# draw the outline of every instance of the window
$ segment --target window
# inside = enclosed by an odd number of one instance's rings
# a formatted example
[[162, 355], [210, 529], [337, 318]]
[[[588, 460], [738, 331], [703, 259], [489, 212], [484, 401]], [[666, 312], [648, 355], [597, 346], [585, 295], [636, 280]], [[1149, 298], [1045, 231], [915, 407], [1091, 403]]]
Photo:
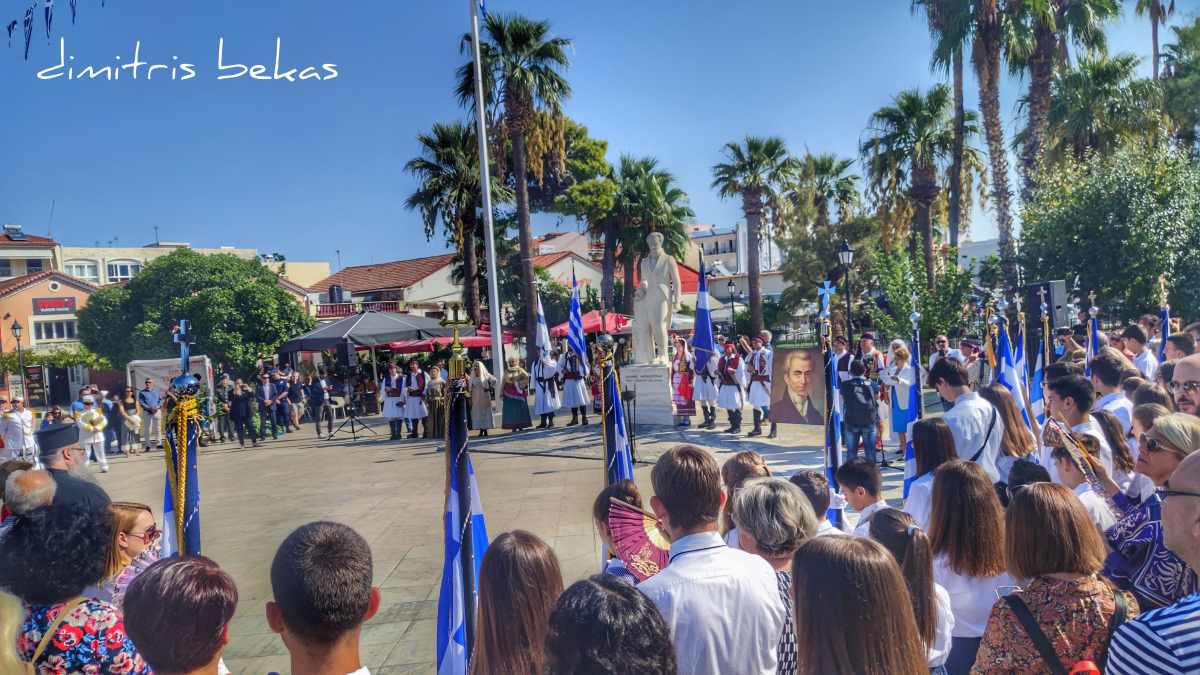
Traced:
[[142, 267], [141, 263], [130, 261], [120, 261], [107, 264], [107, 282], [112, 283], [129, 280], [140, 271]]
[[86, 262], [78, 261], [65, 264], [66, 273], [79, 279], [93, 283], [99, 283], [98, 264], [94, 262]]
[[60, 320], [58, 321], [39, 321], [33, 323], [35, 341], [72, 340], [76, 337], [76, 320]]
[[28, 259], [26, 262], [26, 273], [29, 274], [39, 273], [43, 271], [43, 267], [44, 261], [41, 259]]
[[0, 277], [12, 277], [12, 268], [10, 260], [0, 260]]

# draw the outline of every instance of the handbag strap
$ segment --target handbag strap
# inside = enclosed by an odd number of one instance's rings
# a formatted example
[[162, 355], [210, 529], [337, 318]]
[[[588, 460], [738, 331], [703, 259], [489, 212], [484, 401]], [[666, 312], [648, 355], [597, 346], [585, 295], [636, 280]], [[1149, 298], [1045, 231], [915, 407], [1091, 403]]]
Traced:
[[57, 629], [68, 616], [79, 606], [84, 603], [86, 599], [82, 596], [78, 596], [66, 603], [55, 619], [48, 627], [37, 647], [29, 664], [35, 664], [41, 657], [49, 645]]
[[1053, 675], [1067, 675], [1067, 672], [1043, 631], [1039, 627], [1036, 620], [1023, 601], [1015, 595], [1007, 595], [1002, 598], [1014, 613]]
[[[1117, 588], [1113, 588], [1114, 606], [1114, 611], [1109, 622], [1108, 635], [1108, 643], [1110, 643], [1115, 632], [1125, 621], [1127, 617], [1127, 603], [1124, 596], [1124, 592]], [[1104, 655], [1100, 660], [1100, 668], [1103, 669], [1107, 660], [1107, 650]]]
[[998, 415], [997, 409], [993, 405], [992, 409], [992, 413], [987, 432], [980, 448], [970, 459], [971, 462], [977, 462], [982, 455], [986, 448], [997, 419]]

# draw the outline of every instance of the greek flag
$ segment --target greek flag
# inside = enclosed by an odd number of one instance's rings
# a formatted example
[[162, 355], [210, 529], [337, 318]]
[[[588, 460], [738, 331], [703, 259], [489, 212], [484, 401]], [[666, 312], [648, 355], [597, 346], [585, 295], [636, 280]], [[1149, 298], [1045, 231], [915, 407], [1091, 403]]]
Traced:
[[1029, 392], [1032, 409], [1032, 413], [1036, 418], [1040, 426], [1045, 424], [1045, 406], [1043, 389], [1044, 375], [1043, 353], [1039, 351], [1032, 380], [1030, 384]]
[[605, 365], [605, 401], [608, 408], [605, 412], [604, 428], [605, 432], [606, 454], [608, 458], [607, 479], [609, 485], [622, 480], [634, 480], [629, 437], [627, 431], [616, 371], [610, 358]]
[[582, 324], [582, 317], [577, 284], [573, 272], [572, 277], [572, 290], [569, 307], [568, 331], [567, 338], [568, 345], [579, 357], [585, 368], [588, 361], [586, 339]]
[[692, 345], [695, 355], [697, 365], [706, 364], [711, 356], [717, 351], [714, 337], [709, 304], [705, 266], [701, 256], [699, 271], [699, 279]]
[[917, 466], [913, 441], [913, 425], [923, 417], [923, 402], [921, 396], [921, 369], [919, 328], [914, 326], [912, 336], [911, 362], [914, 373], [914, 382], [909, 388], [909, 397], [908, 406], [911, 416], [907, 426], [907, 441], [904, 453], [905, 466], [904, 471], [903, 496], [907, 498], [912, 484], [918, 477], [916, 473]]
[[[176, 531], [176, 514], [173, 495], [173, 480], [171, 475], [167, 475], [165, 479], [163, 510], [163, 531], [161, 539], [162, 557], [169, 557], [179, 554], [198, 555], [201, 551], [199, 484], [197, 472], [197, 441], [198, 425], [190, 424], [188, 430], [189, 437], [186, 441], [187, 455], [184, 483], [185, 489], [183, 506], [184, 516], [184, 525], [182, 533]], [[170, 461], [169, 466], [171, 471], [176, 471], [179, 453], [169, 444]], [[167, 429], [168, 436], [174, 440], [174, 429]]]
[[[837, 385], [836, 358], [833, 349], [827, 349], [828, 357], [825, 370], [826, 385], [831, 393], [828, 399], [831, 403], [827, 434], [827, 444], [826, 478], [830, 486], [837, 486], [835, 474], [843, 459], [843, 401]], [[833, 525], [840, 526], [843, 521], [843, 500], [839, 497], [830, 501], [827, 517]]]
[[551, 349], [551, 344], [547, 324], [543, 310], [540, 294], [535, 292], [536, 312], [536, 328], [535, 345], [542, 350], [543, 355], [549, 356]]
[[1090, 378], [1091, 374], [1091, 363], [1099, 351], [1101, 346], [1098, 325], [1098, 319], [1093, 316], [1089, 319], [1088, 341], [1087, 339], [1085, 366], [1085, 376]]
[[[479, 579], [479, 568], [488, 544], [485, 520], [472, 465], [468, 457], [466, 463], [470, 488], [470, 514], [460, 514], [457, 469], [457, 461], [449, 461], [449, 488], [444, 519], [444, 562], [438, 599], [437, 620], [437, 675], [467, 675], [471, 646], [466, 644], [467, 640], [465, 624], [467, 613], [475, 613], [475, 597], [468, 602], [464, 597], [461, 550], [465, 518], [470, 518], [475, 579]], [[465, 450], [465, 441], [455, 444], [451, 438], [450, 446]]]
[[999, 329], [999, 348], [1000, 367], [997, 372], [997, 382], [1006, 388], [1012, 395], [1025, 424], [1032, 429], [1024, 398], [1024, 379], [1018, 370], [1006, 322], [1001, 322]]
[[1159, 324], [1160, 322], [1160, 334], [1161, 338], [1159, 346], [1158, 358], [1159, 364], [1167, 360], [1165, 353], [1165, 347], [1167, 340], [1171, 335], [1170, 322], [1170, 310], [1169, 305], [1164, 304], [1160, 309]]

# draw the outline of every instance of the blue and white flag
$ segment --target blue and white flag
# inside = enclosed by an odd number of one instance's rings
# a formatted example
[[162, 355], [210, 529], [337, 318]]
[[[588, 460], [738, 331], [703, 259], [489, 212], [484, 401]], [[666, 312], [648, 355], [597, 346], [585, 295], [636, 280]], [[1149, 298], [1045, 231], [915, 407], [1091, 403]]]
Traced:
[[1026, 426], [1033, 428], [1025, 405], [1024, 388], [1024, 379], [1018, 371], [1012, 345], [1009, 336], [1007, 322], [1002, 321], [999, 326], [998, 349], [999, 353], [997, 357], [1000, 361], [999, 367], [997, 371], [997, 382], [1006, 388], [1011, 394]]
[[697, 368], [707, 363], [709, 358], [718, 351], [713, 332], [709, 302], [706, 272], [703, 257], [700, 258], [699, 279], [692, 345], [695, 356]]
[[1087, 341], [1085, 363], [1085, 376], [1090, 378], [1091, 374], [1091, 362], [1099, 352], [1101, 347], [1098, 323], [1098, 318], [1093, 316], [1089, 318], [1088, 340]]
[[[169, 471], [165, 481], [163, 509], [163, 527], [161, 540], [162, 556], [169, 557], [177, 554], [198, 555], [201, 551], [200, 506], [197, 455], [199, 425], [194, 423], [187, 426], [189, 437], [186, 441], [186, 446], [177, 445], [174, 428], [167, 428], [168, 442], [167, 446]], [[179, 457], [173, 447], [187, 447], [184, 476], [183, 533], [177, 532], [177, 518], [174, 497], [176, 477], [170, 474], [177, 471]]]
[[540, 297], [540, 293], [535, 292], [536, 310], [536, 323], [535, 346], [542, 350], [543, 356], [548, 356], [552, 352], [548, 328], [543, 309], [542, 303]]
[[1170, 310], [1169, 305], [1165, 304], [1160, 308], [1159, 325], [1160, 323], [1160, 336], [1161, 336], [1158, 353], [1158, 359], [1159, 363], [1166, 361], [1165, 347], [1167, 343], [1167, 339], [1171, 336], [1170, 319]]
[[569, 348], [576, 353], [586, 369], [588, 362], [587, 345], [584, 330], [582, 324], [582, 316], [577, 283], [573, 272], [572, 277], [572, 291], [570, 299], [567, 340]]
[[920, 336], [918, 327], [914, 327], [912, 334], [911, 362], [914, 373], [914, 382], [909, 388], [909, 397], [908, 406], [911, 416], [907, 426], [907, 441], [904, 453], [905, 466], [904, 471], [903, 496], [907, 499], [912, 483], [920, 476], [916, 475], [917, 465], [913, 443], [913, 425], [923, 417], [923, 401], [921, 395], [921, 375]]
[[612, 360], [608, 359], [604, 368], [605, 385], [605, 395], [604, 399], [608, 409], [604, 411], [604, 423], [607, 464], [607, 484], [611, 485], [620, 481], [634, 479], [630, 441], [627, 430], [616, 369], [612, 366]]
[[[837, 380], [836, 371], [836, 358], [833, 349], [827, 349], [828, 357], [825, 366], [826, 385], [831, 391], [829, 399], [832, 403], [828, 422], [826, 450], [828, 455], [826, 463], [826, 478], [829, 486], [836, 486], [836, 469], [842, 464], [844, 448], [843, 442], [843, 402], [840, 391], [835, 384]], [[838, 527], [843, 521], [843, 513], [842, 498], [831, 499], [826, 515], [830, 522]]]
[[1043, 354], [1040, 349], [1039, 352], [1029, 390], [1030, 400], [1032, 408], [1032, 413], [1038, 421], [1039, 425], [1044, 425], [1045, 421], [1045, 405], [1043, 387], [1045, 373], [1044, 372]]
[[[472, 464], [468, 456], [465, 461], [470, 493], [470, 513], [461, 514], [458, 487], [457, 458], [451, 458], [448, 464], [448, 490], [444, 520], [444, 561], [437, 608], [437, 675], [468, 675], [471, 647], [468, 643], [465, 624], [468, 613], [475, 614], [475, 598], [464, 599], [462, 555], [464, 525], [469, 518], [475, 580], [479, 579], [479, 569], [488, 545], [485, 519]], [[448, 446], [466, 452], [465, 428], [456, 433], [456, 427], [465, 425], [451, 425]]]

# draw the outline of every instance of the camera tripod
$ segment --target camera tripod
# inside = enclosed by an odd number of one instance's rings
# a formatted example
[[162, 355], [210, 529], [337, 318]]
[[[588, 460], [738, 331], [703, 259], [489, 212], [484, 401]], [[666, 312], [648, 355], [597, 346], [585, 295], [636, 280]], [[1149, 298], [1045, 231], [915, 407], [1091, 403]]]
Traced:
[[368, 432], [373, 435], [379, 435], [376, 431], [368, 425], [358, 420], [356, 412], [355, 397], [354, 391], [355, 391], [358, 379], [357, 377], [351, 377], [347, 379], [347, 388], [348, 392], [345, 410], [346, 416], [343, 422], [327, 436], [327, 440], [332, 440], [335, 435], [349, 425], [349, 430], [352, 436], [352, 441], [357, 441], [357, 434], [360, 430]]

